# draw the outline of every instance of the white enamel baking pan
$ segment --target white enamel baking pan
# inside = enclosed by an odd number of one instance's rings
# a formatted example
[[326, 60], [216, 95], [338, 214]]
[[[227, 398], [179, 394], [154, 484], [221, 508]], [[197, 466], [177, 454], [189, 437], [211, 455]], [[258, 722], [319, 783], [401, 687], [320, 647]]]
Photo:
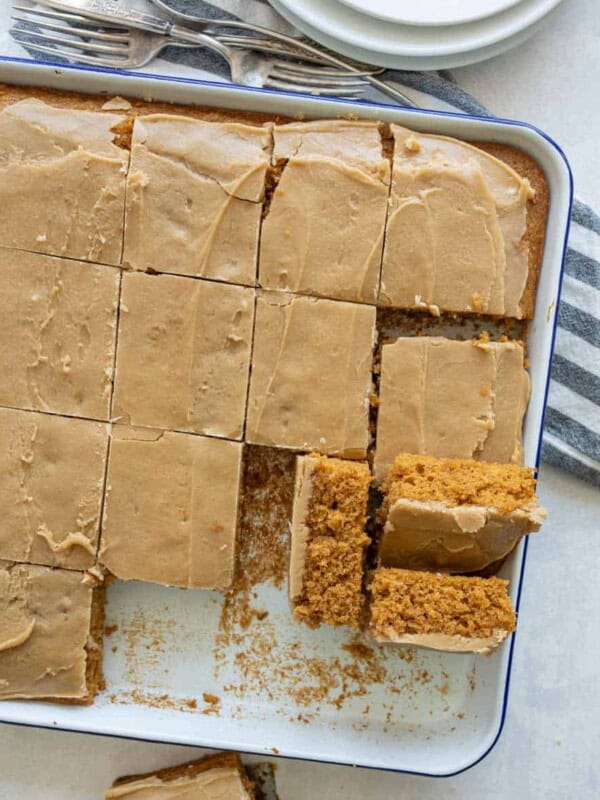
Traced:
[[[391, 655], [388, 678], [367, 688], [365, 695], [348, 700], [339, 709], [327, 702], [300, 707], [285, 693], [270, 697], [267, 688], [248, 690], [242, 699], [224, 688], [240, 680], [233, 666], [214, 678], [213, 643], [222, 600], [214, 593], [163, 588], [149, 584], [115, 582], [108, 590], [107, 622], [120, 628], [104, 641], [107, 688], [91, 707], [72, 707], [39, 703], [1, 702], [0, 719], [14, 723], [178, 743], [365, 766], [439, 776], [455, 774], [477, 763], [489, 753], [500, 735], [507, 710], [512, 653], [519, 633], [490, 658], [419, 651], [410, 663]], [[0, 82], [91, 92], [313, 118], [353, 114], [398, 123], [420, 130], [463, 138], [508, 143], [529, 152], [544, 169], [550, 188], [550, 205], [544, 258], [529, 344], [533, 393], [525, 423], [524, 448], [526, 464], [538, 462], [572, 192], [572, 181], [568, 163], [558, 146], [541, 131], [520, 123], [290, 95], [148, 74], [126, 74], [0, 58]], [[285, 591], [259, 586], [256, 607], [270, 608], [269, 620], [276, 642], [299, 641], [309, 657], [351, 659], [341, 647], [348, 635], [332, 629], [302, 630], [291, 622]], [[510, 579], [513, 601], [518, 605], [527, 547], [523, 543], [503, 567], [503, 575]], [[202, 714], [204, 691], [222, 698], [219, 715]], [[156, 707], [132, 700], [165, 695], [171, 700]], [[277, 649], [264, 668], [268, 684], [270, 664], [280, 659]], [[189, 698], [197, 699], [198, 709], [177, 705]]]

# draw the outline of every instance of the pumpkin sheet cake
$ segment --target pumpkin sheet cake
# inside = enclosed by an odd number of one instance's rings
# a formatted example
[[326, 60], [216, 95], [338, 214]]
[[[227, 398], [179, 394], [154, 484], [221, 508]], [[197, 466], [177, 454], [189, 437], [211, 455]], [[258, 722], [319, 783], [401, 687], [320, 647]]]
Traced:
[[[0, 87], [0, 698], [43, 698], [86, 703], [100, 686], [101, 569], [120, 579], [226, 592], [234, 582], [245, 444], [290, 450], [297, 461], [288, 592], [296, 621], [352, 625], [378, 641], [490, 653], [515, 628], [506, 582], [461, 574], [493, 569], [542, 518], [531, 469], [523, 467], [522, 426], [530, 391], [524, 343], [418, 335], [424, 312], [461, 324], [467, 315], [485, 315], [498, 340], [498, 319], [531, 319], [543, 251], [549, 188], [532, 157], [506, 145], [468, 143], [369, 120], [291, 121], [266, 115]], [[115, 783], [106, 797], [189, 797], [222, 779], [222, 794], [242, 799], [253, 796], [238, 763], [227, 759]], [[383, 316], [392, 314], [403, 334], [378, 346]]]

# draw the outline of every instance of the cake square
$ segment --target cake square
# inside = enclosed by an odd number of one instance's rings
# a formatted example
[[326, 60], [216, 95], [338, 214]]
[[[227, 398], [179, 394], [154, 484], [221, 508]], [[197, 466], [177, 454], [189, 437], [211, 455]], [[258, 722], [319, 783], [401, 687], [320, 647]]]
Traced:
[[113, 268], [21, 251], [0, 248], [0, 307], [3, 321], [0, 336], [0, 405], [106, 420], [110, 418], [110, 406], [115, 348], [120, 272]]
[[135, 579], [188, 588], [227, 589], [233, 580], [234, 573], [242, 456], [242, 447], [240, 443], [182, 433], [165, 432], [115, 425], [112, 435], [99, 560], [115, 576], [124, 580]]
[[524, 535], [539, 529], [546, 515], [537, 502], [534, 477], [531, 469], [513, 464], [500, 464], [464, 459], [438, 459], [431, 456], [402, 454], [396, 458], [383, 485], [384, 500], [380, 515], [384, 524], [379, 549], [379, 561], [383, 566], [432, 571], [466, 573], [479, 571], [498, 563], [510, 553]]
[[105, 794], [105, 800], [132, 797], [136, 800], [173, 800], [178, 797], [182, 800], [212, 800], [253, 800], [255, 795], [253, 786], [236, 752], [221, 753], [183, 764], [144, 774], [134, 775], [118, 779]]
[[516, 617], [508, 592], [508, 581], [493, 577], [454, 576], [391, 568], [378, 568], [371, 573], [369, 587], [371, 597], [369, 633], [377, 642], [420, 646], [430, 649], [454, 652], [473, 652], [488, 656], [516, 627]]
[[529, 270], [528, 211], [535, 194], [528, 179], [522, 177], [506, 163], [475, 146], [446, 137], [414, 132], [393, 124], [394, 150], [391, 193], [382, 269], [379, 304], [405, 308], [425, 308], [438, 315], [440, 311], [474, 312], [521, 318]]
[[113, 410], [113, 418], [129, 424], [200, 433], [235, 439], [242, 438], [248, 387], [255, 293], [253, 289], [203, 280], [165, 275], [150, 275], [142, 273], [125, 273], [123, 277]]
[[121, 262], [124, 221], [125, 181], [130, 152], [116, 144], [116, 129], [126, 118], [121, 115], [50, 106], [36, 99], [30, 98], [5, 107], [0, 112], [0, 245], [8, 247], [118, 266]]
[[0, 451], [0, 559], [63, 567], [71, 569], [87, 569], [95, 563], [108, 444], [108, 425], [101, 423], [40, 413], [0, 408], [0, 434], [3, 445]]
[[370, 541], [365, 531], [368, 497], [371, 475], [367, 464], [312, 455], [297, 457], [294, 502], [291, 529], [291, 546], [289, 576], [289, 594], [296, 618], [312, 626], [322, 624], [359, 626], [363, 605], [362, 585], [365, 550]]
[[169, 114], [153, 114], [136, 118], [133, 130], [131, 161], [127, 184], [124, 260], [132, 268], [209, 278], [249, 285], [255, 285], [258, 243], [270, 143], [269, 128], [230, 122], [211, 122]]
[[101, 656], [104, 590], [89, 575], [80, 572], [0, 561], [0, 700], [21, 699], [49, 700], [66, 703], [89, 704], [102, 685]]
[[376, 303], [389, 191], [390, 163], [383, 154], [378, 122], [326, 120], [275, 126], [273, 162], [279, 175], [262, 228], [259, 267], [259, 282], [263, 287], [358, 302]]
[[371, 389], [371, 361], [375, 335], [375, 309], [371, 306], [291, 295], [287, 293], [260, 291], [258, 295], [246, 434], [247, 442], [310, 451], [359, 459], [365, 457], [368, 441], [369, 401]]
[[522, 345], [514, 341], [490, 342], [480, 340], [456, 341], [438, 337], [408, 337], [382, 346], [380, 390], [376, 450], [374, 469], [377, 479], [382, 481], [397, 455], [403, 453], [426, 454], [444, 458], [472, 458], [500, 463], [522, 463], [522, 427], [530, 390], [529, 377], [524, 367], [524, 353]]

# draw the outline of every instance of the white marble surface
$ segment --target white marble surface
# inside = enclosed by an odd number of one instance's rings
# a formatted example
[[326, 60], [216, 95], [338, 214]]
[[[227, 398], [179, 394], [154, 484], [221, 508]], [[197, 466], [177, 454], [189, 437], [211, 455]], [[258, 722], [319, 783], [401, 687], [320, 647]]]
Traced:
[[[460, 800], [566, 800], [596, 800], [600, 795], [600, 583], [595, 574], [600, 546], [600, 492], [556, 470], [546, 467], [541, 475], [540, 494], [549, 511], [549, 521], [530, 543], [506, 726], [497, 746], [483, 762], [460, 776], [440, 780], [297, 762], [278, 761], [277, 777], [282, 800], [332, 799], [425, 800], [441, 797]], [[455, 71], [460, 83], [497, 114], [531, 121], [548, 131], [563, 145], [572, 164], [578, 197], [600, 207], [600, 147], [600, 6], [597, 0], [567, 0], [530, 43], [486, 63]], [[0, 725], [0, 800], [99, 800], [110, 781], [120, 774], [157, 768], [199, 756], [199, 750]]]

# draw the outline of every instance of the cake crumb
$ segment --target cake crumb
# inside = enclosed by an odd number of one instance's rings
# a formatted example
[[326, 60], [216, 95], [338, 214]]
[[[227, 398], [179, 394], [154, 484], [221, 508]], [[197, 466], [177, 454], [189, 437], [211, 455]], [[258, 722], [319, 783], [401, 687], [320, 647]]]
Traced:
[[219, 716], [221, 708], [221, 699], [217, 696], [210, 693], [203, 692], [202, 697], [207, 706], [200, 712], [205, 715], [214, 715]]

